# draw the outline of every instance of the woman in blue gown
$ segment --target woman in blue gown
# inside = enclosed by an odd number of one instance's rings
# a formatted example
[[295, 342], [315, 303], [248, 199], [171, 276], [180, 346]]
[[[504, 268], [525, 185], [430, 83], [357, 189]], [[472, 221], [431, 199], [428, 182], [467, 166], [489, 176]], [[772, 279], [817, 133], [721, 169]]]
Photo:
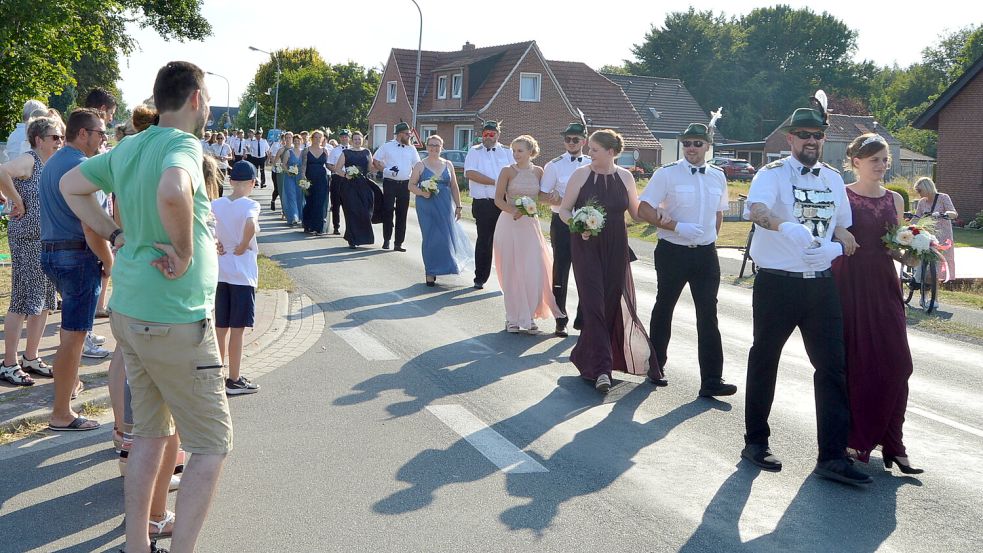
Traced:
[[328, 185], [327, 162], [328, 153], [323, 144], [324, 135], [321, 131], [317, 130], [311, 134], [311, 144], [303, 156], [305, 162], [302, 166], [301, 179], [305, 179], [310, 182], [303, 216], [304, 232], [318, 236], [323, 234], [325, 227], [325, 220], [327, 215], [328, 197]]
[[[300, 223], [305, 204], [305, 192], [298, 187], [300, 166], [303, 152], [302, 138], [287, 131], [288, 145], [292, 146], [282, 149], [277, 158], [283, 168], [280, 174], [281, 184], [281, 200], [284, 214], [289, 226], [293, 227]], [[291, 168], [296, 168], [297, 174], [291, 174]]]
[[[335, 166], [335, 173], [348, 179], [346, 185], [341, 188], [343, 213], [346, 224], [344, 237], [352, 250], [361, 245], [375, 243], [372, 222], [377, 186], [368, 177], [372, 159], [371, 152], [364, 147], [364, 137], [360, 131], [353, 131], [351, 138], [351, 147], [343, 152]], [[351, 177], [345, 170], [353, 166], [358, 167], [359, 174]]]
[[[409, 182], [409, 191], [416, 195], [416, 209], [423, 239], [422, 252], [425, 268], [427, 286], [435, 286], [437, 275], [459, 274], [466, 269], [473, 269], [473, 249], [470, 241], [458, 221], [461, 215], [461, 202], [460, 193], [452, 163], [440, 157], [443, 141], [437, 134], [427, 138], [427, 156], [414, 167]], [[435, 178], [438, 190], [432, 193], [419, 185]]]

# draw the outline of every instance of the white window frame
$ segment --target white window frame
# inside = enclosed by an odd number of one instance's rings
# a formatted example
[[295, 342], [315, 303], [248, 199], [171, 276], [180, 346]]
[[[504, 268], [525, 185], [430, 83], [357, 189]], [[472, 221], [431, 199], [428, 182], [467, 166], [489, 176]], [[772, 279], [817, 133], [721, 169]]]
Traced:
[[[519, 86], [519, 101], [528, 102], [541, 102], [542, 73], [527, 73], [523, 72], [520, 73]], [[523, 80], [528, 78], [534, 78], [536, 83], [535, 92], [535, 98], [523, 98], [522, 85]]]
[[452, 75], [452, 82], [451, 93], [453, 98], [461, 98], [463, 90], [463, 73], [460, 73]]
[[[374, 124], [372, 134], [372, 146], [377, 149], [383, 145], [388, 139], [388, 125], [384, 124]], [[378, 139], [381, 135], [381, 140]]]
[[[473, 125], [454, 125], [454, 141], [455, 149], [462, 150], [466, 150], [470, 147], [474, 137], [474, 129]], [[460, 137], [460, 131], [468, 130], [468, 138], [467, 143], [461, 144]]]
[[437, 99], [447, 99], [447, 76], [438, 76], [437, 93]]
[[397, 99], [397, 81], [387, 81], [387, 103], [396, 103]]
[[437, 125], [421, 125], [420, 128], [421, 135], [421, 139], [426, 143], [427, 139], [431, 136], [437, 134], [438, 129]]

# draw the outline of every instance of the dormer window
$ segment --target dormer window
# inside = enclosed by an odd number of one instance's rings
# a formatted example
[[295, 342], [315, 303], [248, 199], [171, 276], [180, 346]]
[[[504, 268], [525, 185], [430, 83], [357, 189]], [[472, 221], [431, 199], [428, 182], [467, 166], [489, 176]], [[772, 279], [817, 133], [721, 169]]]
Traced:
[[437, 99], [447, 99], [447, 76], [438, 76], [437, 93]]
[[463, 74], [456, 74], [452, 76], [452, 98], [462, 98], [463, 78]]
[[539, 102], [541, 98], [541, 74], [537, 73], [520, 73], [520, 81], [519, 100], [529, 102]]

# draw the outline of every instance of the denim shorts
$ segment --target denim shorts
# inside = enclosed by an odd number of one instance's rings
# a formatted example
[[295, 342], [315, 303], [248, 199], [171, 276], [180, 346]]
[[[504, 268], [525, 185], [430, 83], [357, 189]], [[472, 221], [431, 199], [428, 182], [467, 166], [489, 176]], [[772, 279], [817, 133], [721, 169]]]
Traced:
[[62, 300], [61, 326], [64, 331], [81, 332], [92, 330], [96, 310], [102, 282], [102, 266], [97, 256], [90, 249], [76, 249], [77, 250], [42, 251], [41, 262], [43, 270], [52, 281], [61, 294]]

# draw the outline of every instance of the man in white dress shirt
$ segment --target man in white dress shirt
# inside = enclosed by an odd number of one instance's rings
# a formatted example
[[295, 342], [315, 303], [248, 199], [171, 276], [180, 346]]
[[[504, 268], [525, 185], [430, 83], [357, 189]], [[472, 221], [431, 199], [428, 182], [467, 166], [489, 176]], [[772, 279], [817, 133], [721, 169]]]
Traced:
[[469, 149], [465, 162], [464, 176], [469, 180], [469, 192], [472, 199], [472, 213], [476, 221], [477, 235], [475, 246], [475, 272], [474, 287], [481, 290], [489, 277], [492, 263], [494, 231], [501, 211], [494, 203], [495, 187], [500, 171], [515, 162], [510, 148], [498, 142], [500, 131], [499, 123], [495, 121], [488, 121], [483, 124], [481, 143]]
[[240, 161], [245, 160], [249, 152], [249, 146], [243, 130], [239, 130], [236, 134], [235, 138], [230, 138], [229, 142], [233, 152], [233, 163]]
[[31, 148], [27, 138], [27, 124], [35, 111], [44, 110], [48, 108], [41, 102], [33, 99], [26, 102], [24, 105], [21, 123], [17, 123], [14, 129], [7, 138], [5, 153], [7, 160], [13, 160], [21, 154], [26, 152]]
[[270, 150], [270, 146], [263, 134], [262, 128], [256, 132], [250, 131], [249, 150], [248, 160], [256, 167], [260, 178], [260, 188], [266, 188], [266, 177], [265, 166]]
[[782, 349], [793, 331], [798, 327], [813, 368], [819, 449], [818, 460], [814, 473], [822, 477], [854, 485], [871, 483], [871, 478], [853, 467], [846, 457], [849, 415], [846, 379], [842, 311], [830, 267], [833, 260], [844, 252], [843, 244], [832, 241], [834, 229], [852, 226], [852, 215], [843, 180], [837, 171], [820, 162], [827, 124], [825, 113], [817, 109], [798, 108], [784, 129], [792, 155], [767, 165], [754, 176], [748, 196], [751, 220], [756, 226], [750, 253], [758, 267], [752, 299], [753, 319], [753, 343], [748, 357], [745, 446], [741, 456], [766, 471], [781, 471], [782, 463], [769, 449], [770, 428], [768, 420], [773, 400]]
[[351, 132], [349, 129], [342, 129], [339, 133], [338, 137], [339, 143], [329, 152], [327, 160], [327, 165], [330, 172], [330, 180], [329, 195], [331, 218], [331, 222], [333, 226], [333, 235], [340, 235], [340, 222], [342, 210], [342, 195], [341, 190], [347, 184], [347, 179], [334, 173], [335, 167], [343, 152], [349, 148]]
[[[657, 277], [657, 295], [651, 318], [649, 332], [658, 363], [664, 374], [671, 332], [673, 312], [683, 288], [689, 285], [695, 306], [701, 386], [698, 395], [702, 397], [728, 396], [736, 393], [737, 387], [722, 380], [723, 360], [722, 343], [718, 325], [716, 305], [720, 279], [720, 270], [715, 243], [728, 204], [727, 181], [722, 170], [705, 162], [712, 140], [709, 128], [703, 124], [690, 124], [679, 137], [685, 158], [661, 167], [654, 174], [640, 198], [640, 216], [658, 227], [658, 243], [654, 254]], [[667, 222], [660, 222], [655, 210], [660, 207], [671, 219]], [[663, 386], [666, 382], [664, 377], [653, 381]]]
[[[552, 273], [554, 298], [562, 313], [566, 313], [566, 302], [571, 264], [570, 237], [569, 227], [559, 216], [559, 206], [566, 190], [567, 183], [574, 170], [591, 162], [591, 158], [582, 152], [587, 139], [586, 128], [581, 122], [569, 124], [562, 135], [566, 152], [545, 164], [540, 193], [547, 194], [553, 212], [550, 228], [550, 237], [553, 253], [553, 264]], [[555, 335], [562, 337], [567, 336], [568, 316], [556, 319]]]
[[406, 229], [406, 223], [409, 200], [408, 182], [412, 169], [420, 160], [419, 152], [410, 143], [410, 127], [406, 122], [400, 122], [395, 127], [395, 138], [378, 148], [373, 158], [373, 169], [383, 172], [383, 249], [389, 249], [395, 226], [395, 239], [393, 250], [402, 252], [406, 251], [403, 245]]

